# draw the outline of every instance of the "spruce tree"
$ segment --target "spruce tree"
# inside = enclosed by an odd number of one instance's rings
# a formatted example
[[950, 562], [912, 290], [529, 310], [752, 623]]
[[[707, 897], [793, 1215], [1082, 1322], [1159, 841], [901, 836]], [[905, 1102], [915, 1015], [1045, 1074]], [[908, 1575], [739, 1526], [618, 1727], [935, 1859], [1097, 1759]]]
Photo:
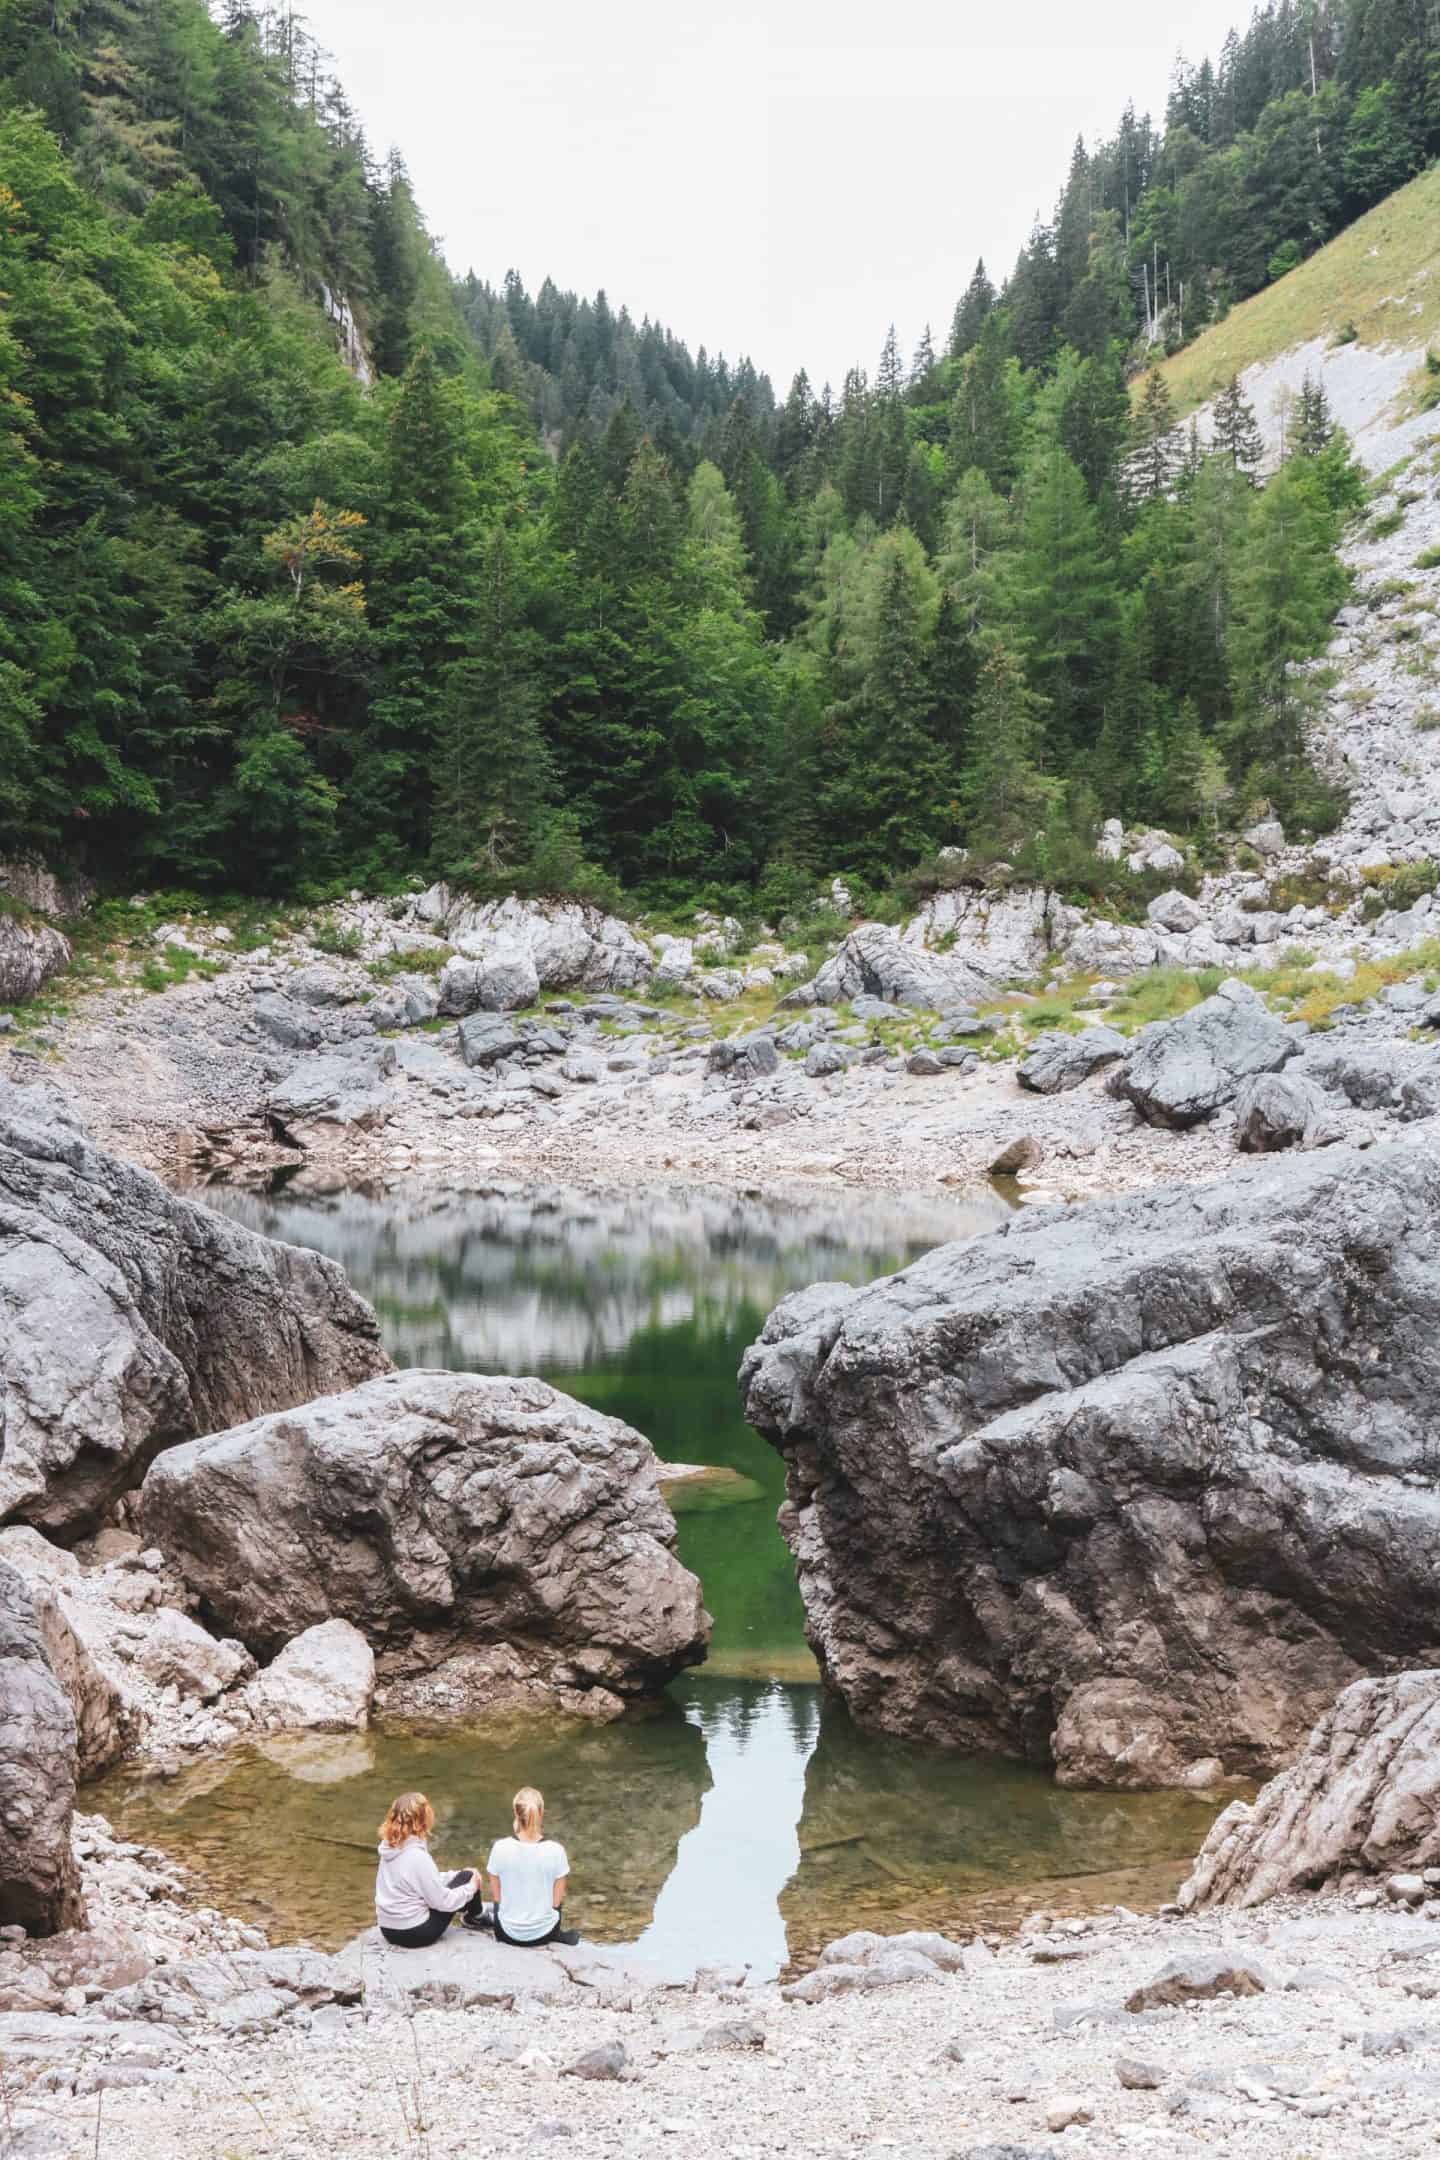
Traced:
[[1245, 399], [1237, 373], [1230, 380], [1215, 402], [1212, 421], [1212, 440], [1214, 447], [1254, 484], [1258, 486], [1258, 471], [1264, 455], [1264, 444], [1253, 407]]
[[843, 602], [844, 690], [826, 716], [834, 763], [824, 791], [825, 824], [834, 861], [874, 877], [890, 866], [913, 863], [936, 839], [937, 807], [946, 792], [934, 742], [927, 724], [932, 705], [929, 663], [938, 594], [921, 545], [902, 527], [873, 541]]
[[1280, 470], [1260, 496], [1243, 535], [1234, 570], [1232, 615], [1227, 642], [1232, 678], [1233, 709], [1223, 737], [1231, 774], [1252, 803], [1266, 797], [1283, 806], [1306, 794], [1311, 778], [1306, 757], [1306, 722], [1322, 701], [1321, 688], [1300, 664], [1323, 648], [1332, 617], [1345, 592], [1345, 574], [1336, 554], [1337, 520], [1315, 475], [1305, 464], [1291, 462]]
[[1335, 425], [1323, 380], [1306, 374], [1296, 402], [1292, 427], [1293, 455], [1310, 458], [1317, 457], [1328, 447], [1335, 433]]
[[1097, 698], [1111, 655], [1117, 623], [1118, 574], [1102, 525], [1079, 470], [1062, 448], [1040, 448], [1025, 471], [1019, 545], [1011, 569], [1011, 591], [1017, 622], [1028, 647], [1031, 681], [1048, 706], [1052, 747], [1057, 757], [1065, 757], [1084, 740], [1088, 726], [1098, 717]]
[[954, 311], [946, 356], [953, 360], [963, 358], [978, 342], [982, 327], [996, 304], [995, 290], [986, 272], [985, 264], [982, 257], [978, 262], [970, 283]]
[[1015, 853], [1032, 839], [1043, 821], [1051, 789], [1039, 771], [1043, 705], [1026, 683], [1024, 667], [1015, 649], [998, 638], [993, 642], [980, 673], [959, 789], [967, 842], [973, 848], [999, 854]]
[[1145, 388], [1135, 414], [1132, 437], [1133, 447], [1127, 471], [1130, 493], [1139, 502], [1159, 500], [1169, 495], [1175, 483], [1180, 454], [1172, 401], [1167, 383], [1157, 367], [1147, 374]]
[[495, 891], [526, 883], [543, 840], [546, 815], [552, 806], [554, 774], [541, 723], [542, 706], [534, 636], [527, 628], [515, 544], [499, 527], [490, 536], [478, 564], [479, 606], [468, 651], [444, 671], [435, 771], [435, 863], [442, 873], [478, 890]]
[[951, 406], [947, 455], [948, 468], [955, 477], [971, 469], [980, 469], [995, 488], [1008, 492], [1016, 476], [1020, 452], [1021, 420], [1006, 320], [998, 311], [986, 317], [976, 344], [964, 362], [960, 382]]

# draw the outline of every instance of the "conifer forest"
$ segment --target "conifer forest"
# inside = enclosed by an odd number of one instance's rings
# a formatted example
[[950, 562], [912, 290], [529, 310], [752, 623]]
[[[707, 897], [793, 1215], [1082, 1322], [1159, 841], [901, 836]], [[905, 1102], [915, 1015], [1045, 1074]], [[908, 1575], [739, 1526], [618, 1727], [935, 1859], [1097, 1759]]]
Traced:
[[1341, 807], [1304, 755], [1314, 657], [1346, 589], [1337, 544], [1362, 482], [1318, 385], [1299, 400], [1273, 472], [1238, 382], [1204, 435], [1177, 417], [1156, 363], [1296, 264], [1440, 154], [1440, 16], [1428, 0], [1272, 0], [1210, 60], [1178, 64], [1164, 114], [1122, 113], [1110, 140], [1076, 146], [1055, 208], [1012, 265], [936, 266], [936, 322], [912, 353], [877, 324], [878, 358], [830, 385], [801, 374], [781, 391], [707, 323], [699, 347], [611, 299], [451, 273], [431, 239], [402, 161], [380, 162], [297, 15], [231, 0], [0, 0], [0, 847], [77, 863], [109, 883], [301, 896], [443, 874], [476, 889], [769, 910], [840, 872], [863, 894], [944, 875], [944, 849], [1063, 884], [1094, 880], [1099, 822], [1120, 815], [1205, 839], [1258, 805], [1321, 832]]

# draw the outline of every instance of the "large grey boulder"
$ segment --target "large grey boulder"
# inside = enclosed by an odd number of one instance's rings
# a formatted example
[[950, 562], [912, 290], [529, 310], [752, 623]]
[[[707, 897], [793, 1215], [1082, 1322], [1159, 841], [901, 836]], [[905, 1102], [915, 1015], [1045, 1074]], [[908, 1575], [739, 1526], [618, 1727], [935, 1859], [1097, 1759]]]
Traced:
[[1244, 1153], [1271, 1153], [1298, 1146], [1311, 1147], [1333, 1143], [1343, 1135], [1334, 1106], [1321, 1089], [1299, 1072], [1285, 1071], [1255, 1076], [1242, 1084], [1235, 1103], [1236, 1145]]
[[1063, 1782], [1138, 1786], [1208, 1781], [1216, 1772], [1267, 1773], [1285, 1761], [1339, 1689], [1369, 1670], [1434, 1661], [1440, 1649], [1440, 1499], [1433, 1478], [1433, 1410], [1440, 1384], [1440, 1160], [1420, 1145], [1338, 1150], [1252, 1166], [1223, 1183], [1020, 1215], [987, 1237], [938, 1249], [897, 1276], [858, 1290], [822, 1284], [780, 1304], [741, 1367], [748, 1417], [785, 1456], [788, 1498], [781, 1522], [795, 1557], [809, 1635], [827, 1677], [862, 1724], [908, 1736], [1053, 1760]]
[[509, 1012], [522, 1009], [534, 1003], [540, 992], [540, 978], [531, 954], [523, 948], [502, 948], [480, 961], [477, 966], [476, 997], [480, 1010], [495, 1012]]
[[1045, 1032], [1036, 1038], [1029, 1053], [1016, 1070], [1020, 1085], [1033, 1092], [1048, 1095], [1076, 1088], [1097, 1071], [1124, 1058], [1130, 1046], [1126, 1038], [1112, 1027], [1097, 1025], [1073, 1034], [1060, 1030]]
[[1316, 1887], [1350, 1872], [1421, 1872], [1440, 1863], [1440, 1671], [1414, 1671], [1358, 1681], [1344, 1691], [1315, 1728], [1295, 1762], [1264, 1786], [1253, 1803], [1235, 1801], [1216, 1821], [1178, 1897], [1187, 1909], [1218, 1903], [1255, 1905], [1277, 1894]]
[[45, 1088], [0, 1085], [0, 1415], [0, 1522], [27, 1521], [64, 1542], [95, 1526], [161, 1449], [193, 1436], [386, 1370], [374, 1315], [331, 1260], [270, 1241], [168, 1190], [156, 1178], [94, 1147]]
[[1030, 885], [991, 889], [979, 884], [964, 884], [939, 891], [926, 901], [900, 934], [903, 945], [926, 948], [953, 968], [958, 965], [972, 969], [990, 985], [1034, 976], [1045, 966], [1061, 906], [1046, 887]]
[[70, 1836], [76, 1781], [76, 1725], [70, 1702], [52, 1667], [30, 1587], [16, 1571], [0, 1563], [0, 1925], [21, 1925], [30, 1933], [48, 1935], [80, 1923], [83, 1910]]
[[1305, 1073], [1322, 1086], [1337, 1093], [1358, 1108], [1372, 1110], [1389, 1108], [1396, 1102], [1399, 1084], [1406, 1070], [1406, 1046], [1394, 1042], [1369, 1046], [1341, 1045], [1332, 1049], [1322, 1045], [1310, 1049], [1305, 1058]]
[[779, 1070], [780, 1057], [774, 1037], [766, 1032], [757, 1031], [718, 1040], [711, 1045], [706, 1058], [706, 1071], [743, 1083], [768, 1076]]
[[442, 1010], [462, 1015], [479, 1007], [484, 966], [497, 954], [524, 954], [534, 971], [539, 988], [554, 990], [582, 987], [593, 992], [621, 992], [645, 986], [655, 969], [655, 956], [623, 922], [592, 906], [511, 898], [497, 902], [471, 903], [442, 885], [421, 896], [419, 907], [426, 920], [445, 924], [458, 957], [447, 966], [441, 978]]
[[206, 1703], [215, 1701], [253, 1668], [246, 1652], [237, 1643], [217, 1641], [186, 1614], [173, 1608], [162, 1608], [152, 1619], [134, 1662], [157, 1688], [174, 1687], [180, 1697]]
[[288, 997], [272, 993], [256, 995], [252, 1009], [255, 1022], [265, 1036], [283, 1048], [298, 1051], [317, 1049], [322, 1039], [322, 1031], [318, 1023]]
[[1205, 920], [1204, 911], [1192, 897], [1176, 888], [1153, 897], [1146, 910], [1148, 920], [1158, 928], [1176, 935], [1188, 935], [1201, 927]]
[[439, 1010], [438, 984], [428, 976], [412, 973], [393, 976], [365, 1007], [366, 1015], [378, 1030], [420, 1027], [437, 1017]]
[[477, 1011], [463, 1020], [458, 1031], [461, 1054], [466, 1067], [487, 1068], [518, 1052], [522, 1045], [513, 1023], [505, 1015]]
[[1159, 940], [1153, 927], [1114, 923], [1102, 918], [1092, 918], [1076, 911], [1074, 926], [1064, 928], [1060, 942], [1067, 968], [1073, 972], [1122, 977], [1154, 967], [1159, 959]]
[[58, 930], [36, 919], [0, 910], [0, 1004], [18, 1003], [34, 995], [50, 979], [70, 964], [71, 944]]
[[172, 1450], [153, 1465], [139, 1499], [145, 1532], [179, 1568], [208, 1616], [264, 1658], [303, 1630], [334, 1616], [352, 1621], [376, 1648], [404, 1647], [431, 1663], [471, 1645], [511, 1643], [561, 1685], [647, 1694], [703, 1655], [708, 1629], [697, 1582], [674, 1556], [674, 1522], [658, 1493], [654, 1452], [638, 1433], [539, 1382], [412, 1370]]
[[1236, 1096], [1243, 1081], [1256, 1074], [1275, 1072], [1305, 1047], [1302, 1036], [1272, 1017], [1261, 998], [1246, 985], [1233, 980], [1222, 983], [1216, 993], [1176, 1020], [1152, 1024], [1137, 1040], [1131, 1055], [1110, 1079], [1110, 1092], [1133, 1103], [1148, 1124], [1184, 1130], [1207, 1119]]
[[946, 1010], [984, 993], [992, 986], [990, 977], [964, 962], [903, 941], [897, 932], [880, 924], [860, 924], [816, 974], [813, 985], [818, 1001], [833, 1005], [866, 994], [905, 1008]]
[[373, 1131], [384, 1125], [393, 1113], [395, 1099], [386, 1083], [397, 1066], [393, 1046], [384, 1043], [342, 1053], [304, 1058], [270, 1093], [267, 1108], [271, 1122], [289, 1137], [301, 1136], [312, 1127]]

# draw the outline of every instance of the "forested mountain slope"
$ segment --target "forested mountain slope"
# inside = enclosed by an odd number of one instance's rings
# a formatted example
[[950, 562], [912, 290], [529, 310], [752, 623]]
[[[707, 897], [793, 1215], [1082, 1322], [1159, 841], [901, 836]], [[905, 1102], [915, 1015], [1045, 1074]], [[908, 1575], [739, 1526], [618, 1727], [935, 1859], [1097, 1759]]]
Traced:
[[[749, 363], [716, 363], [603, 301], [451, 279], [429, 242], [400, 162], [377, 167], [339, 90], [287, 13], [224, 0], [0, 0], [0, 846], [76, 859], [112, 882], [311, 891], [443, 871], [483, 890], [627, 891], [653, 905], [779, 909], [842, 869], [861, 900], [899, 875], [927, 881], [937, 849], [1084, 886], [1106, 876], [1091, 846], [1103, 814], [1163, 821], [1210, 845], [1220, 826], [1269, 803], [1297, 828], [1325, 826], [1339, 805], [1306, 760], [1307, 680], [1292, 665], [1319, 650], [1346, 587], [1336, 548], [1361, 487], [1321, 394], [1309, 397], [1280, 472], [1261, 490], [1258, 426], [1237, 387], [1209, 449], [1180, 430], [1162, 375], [1130, 392], [1147, 359], [1299, 256], [1435, 150], [1436, 24], [1408, 0], [1266, 8], [1211, 73], [1182, 71], [1163, 132], [1127, 114], [1115, 143], [1078, 156], [1057, 213], [1000, 293], [977, 271], [941, 355], [927, 338], [908, 366], [892, 332], [873, 378], [854, 369], [835, 398], [798, 378], [780, 408]], [[1191, 298], [1156, 310], [1165, 267]], [[1315, 194], [1340, 140], [1342, 187]]]

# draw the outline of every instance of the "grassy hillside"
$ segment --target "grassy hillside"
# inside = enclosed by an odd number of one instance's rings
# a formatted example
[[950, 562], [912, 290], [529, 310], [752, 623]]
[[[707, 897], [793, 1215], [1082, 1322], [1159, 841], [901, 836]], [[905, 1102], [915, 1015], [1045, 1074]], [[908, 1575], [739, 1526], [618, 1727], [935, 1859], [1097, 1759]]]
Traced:
[[1353, 329], [1360, 344], [1419, 347], [1440, 332], [1440, 166], [1434, 167], [1366, 214], [1294, 271], [1232, 310], [1226, 319], [1162, 365], [1179, 416], [1207, 403], [1233, 374], [1318, 337], [1332, 343]]

